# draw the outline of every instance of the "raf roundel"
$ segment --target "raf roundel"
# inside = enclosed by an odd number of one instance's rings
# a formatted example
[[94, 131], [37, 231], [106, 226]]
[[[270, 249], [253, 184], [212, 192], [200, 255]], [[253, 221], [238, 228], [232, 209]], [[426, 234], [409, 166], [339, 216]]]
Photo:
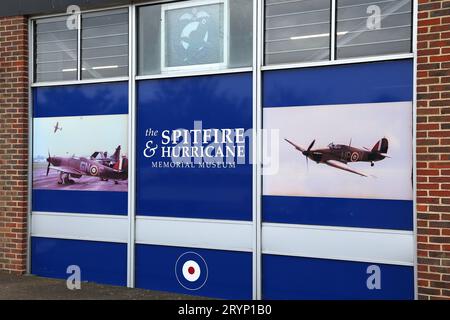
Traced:
[[208, 268], [206, 262], [202, 256], [194, 252], [186, 252], [181, 255], [178, 258], [175, 265], [175, 274], [178, 281], [181, 286], [188, 290], [198, 290], [203, 287], [207, 280], [208, 276]]
[[357, 152], [353, 152], [351, 156], [351, 161], [354, 162], [358, 161], [359, 159], [359, 154]]
[[182, 269], [182, 273], [185, 279], [191, 282], [194, 282], [198, 280], [202, 272], [200, 267], [196, 262], [192, 260], [187, 260], [183, 265]]
[[90, 171], [91, 174], [95, 176], [95, 174], [96, 176], [98, 172], [98, 168], [95, 166], [91, 166]]

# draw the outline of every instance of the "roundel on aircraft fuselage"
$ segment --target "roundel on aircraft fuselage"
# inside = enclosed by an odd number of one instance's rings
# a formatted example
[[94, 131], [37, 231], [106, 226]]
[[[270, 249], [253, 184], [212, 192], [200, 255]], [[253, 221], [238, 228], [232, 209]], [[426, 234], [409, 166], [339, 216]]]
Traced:
[[98, 174], [98, 170], [97, 166], [91, 166], [90, 169], [90, 174], [94, 176], [96, 176]]
[[359, 153], [357, 152], [353, 152], [351, 155], [351, 161], [354, 162], [359, 160]]

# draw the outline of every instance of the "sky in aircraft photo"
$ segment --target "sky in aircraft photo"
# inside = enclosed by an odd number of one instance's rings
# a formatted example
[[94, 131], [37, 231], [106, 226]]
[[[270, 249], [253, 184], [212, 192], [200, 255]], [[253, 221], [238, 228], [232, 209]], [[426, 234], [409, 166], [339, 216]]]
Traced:
[[[85, 165], [80, 162], [58, 166], [52, 163], [47, 176], [48, 156], [66, 159], [83, 157], [89, 159], [94, 152], [100, 152], [92, 164], [97, 167], [96, 163], [108, 165], [112, 171], [115, 161], [101, 162], [102, 157], [101, 153], [107, 152], [106, 158], [112, 158], [116, 148], [120, 145], [120, 155], [122, 167], [128, 152], [127, 131], [128, 115], [103, 115], [99, 116], [83, 116], [61, 117], [33, 118], [33, 189], [75, 190], [106, 191], [128, 191], [128, 179], [101, 179], [99, 170], [92, 169], [90, 164]], [[67, 177], [66, 181], [61, 180], [61, 174], [67, 174], [71, 170], [78, 172], [83, 169], [88, 172], [90, 168], [95, 175], [83, 175], [79, 178], [72, 176]]]
[[[412, 102], [396, 102], [392, 103], [360, 104], [319, 106], [264, 108], [263, 119], [263, 128], [270, 131], [264, 137], [263, 195], [268, 195], [384, 199], [393, 199], [412, 200]], [[379, 161], [375, 161], [373, 168], [370, 162], [355, 161], [344, 164], [338, 161], [331, 161], [330, 163], [351, 170], [347, 171], [324, 163], [317, 163], [310, 158], [307, 165], [305, 155], [284, 139], [289, 140], [306, 151], [314, 139], [316, 141], [310, 151], [326, 148], [330, 143], [347, 145], [363, 150], [371, 150], [382, 137], [388, 139], [388, 150], [383, 154], [389, 156]], [[270, 130], [274, 130], [275, 135], [271, 135]], [[356, 171], [364, 176], [350, 171]]]

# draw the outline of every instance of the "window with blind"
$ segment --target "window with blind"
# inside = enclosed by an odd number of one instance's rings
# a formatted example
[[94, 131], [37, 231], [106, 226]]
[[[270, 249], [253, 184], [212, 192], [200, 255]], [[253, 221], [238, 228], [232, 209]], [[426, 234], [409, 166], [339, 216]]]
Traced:
[[[265, 65], [311, 62], [406, 53], [412, 52], [412, 0], [269, 0], [265, 0]], [[331, 21], [335, 21], [334, 42], [331, 36]]]
[[128, 74], [128, 13], [127, 9], [120, 9], [111, 11], [87, 13], [82, 15], [81, 43], [82, 67], [82, 79], [86, 79], [112, 77], [125, 76]]
[[265, 64], [277, 64], [329, 60], [330, 56], [331, 0], [265, 0]]
[[[37, 19], [34, 23], [34, 82], [69, 81], [73, 80], [106, 78], [124, 76], [128, 76], [128, 41], [129, 35], [128, 8], [111, 10], [97, 11], [74, 16], [63, 16], [51, 18]], [[81, 25], [81, 32], [78, 32], [77, 25]], [[78, 65], [81, 65], [81, 73], [78, 72]], [[71, 19], [75, 19], [76, 23], [72, 23]], [[77, 48], [80, 42], [81, 49]]]
[[348, 58], [411, 52], [412, 16], [412, 0], [337, 0], [337, 32], [336, 36], [337, 52], [337, 58]]
[[34, 41], [35, 50], [34, 55], [35, 66], [34, 70], [35, 76], [35, 81], [41, 82], [52, 81], [77, 80], [77, 29], [68, 29], [66, 16], [54, 18], [42, 19], [36, 21], [34, 26], [35, 30]]

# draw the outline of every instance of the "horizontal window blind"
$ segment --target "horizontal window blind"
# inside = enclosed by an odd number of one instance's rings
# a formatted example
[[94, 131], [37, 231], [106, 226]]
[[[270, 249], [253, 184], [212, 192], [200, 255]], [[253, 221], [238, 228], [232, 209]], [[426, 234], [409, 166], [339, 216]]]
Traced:
[[40, 82], [49, 81], [76, 80], [77, 76], [77, 29], [68, 29], [71, 25], [67, 23], [67, 17], [59, 17], [55, 18], [43, 19], [35, 21], [35, 31], [34, 42], [35, 50], [34, 54], [35, 68], [35, 80]]
[[125, 76], [128, 74], [128, 9], [119, 9], [102, 12], [87, 13], [82, 15], [82, 34], [81, 38], [82, 56], [82, 79], [86, 79], [110, 77]]
[[265, 7], [265, 64], [272, 64], [328, 60], [330, 56], [330, 32], [331, 0], [266, 0]]
[[383, 0], [379, 1], [369, 0], [337, 0], [337, 58], [347, 58], [411, 52], [412, 14], [412, 0]]

